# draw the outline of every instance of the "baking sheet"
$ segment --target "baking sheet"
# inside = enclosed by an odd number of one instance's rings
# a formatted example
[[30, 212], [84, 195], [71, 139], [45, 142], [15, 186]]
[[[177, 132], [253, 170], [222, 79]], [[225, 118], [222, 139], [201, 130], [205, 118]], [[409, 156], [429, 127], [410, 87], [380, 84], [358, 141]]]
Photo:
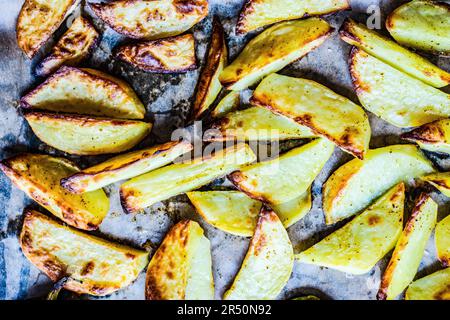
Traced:
[[[217, 300], [230, 284], [240, 265], [249, 243], [248, 239], [228, 234], [209, 226], [195, 213], [186, 196], [177, 196], [147, 209], [142, 214], [126, 215], [119, 204], [118, 188], [117, 184], [105, 189], [111, 198], [111, 210], [97, 232], [105, 237], [150, 250], [156, 248], [169, 228], [182, 218], [189, 218], [200, 222], [212, 244], [213, 265]], [[105, 156], [79, 158], [66, 155], [40, 142], [34, 135], [17, 109], [18, 99], [27, 91], [42, 81], [32, 75], [35, 65], [42, 57], [42, 53], [30, 62], [17, 46], [15, 36], [15, 23], [23, 1], [0, 0], [1, 15], [0, 20], [0, 159], [25, 151], [67, 156], [83, 167], [103, 161]], [[137, 70], [111, 58], [111, 49], [126, 40], [106, 26], [87, 10], [82, 13], [91, 17], [95, 25], [102, 34], [102, 40], [90, 59], [83, 65], [100, 69], [127, 80], [137, 92], [147, 108], [147, 118], [154, 121], [153, 133], [139, 146], [144, 146], [169, 140], [172, 130], [185, 126], [185, 118], [190, 108], [198, 76], [198, 70], [179, 75], [148, 74]], [[23, 209], [28, 206], [40, 208], [10, 183], [6, 177], [0, 172], [0, 299], [24, 299], [42, 297], [53, 287], [48, 278], [26, 260], [19, 248], [17, 237], [20, 230]], [[368, 275], [354, 276], [325, 268], [296, 263], [291, 278], [279, 298], [284, 299], [300, 295], [315, 294], [322, 298], [341, 299], [374, 299], [378, 289], [380, 275], [387, 262], [385, 257]], [[330, 87], [337, 92], [357, 102], [351, 83], [347, 65], [349, 46], [340, 40], [336, 32], [325, 43], [302, 59], [285, 68], [281, 73], [315, 80]], [[313, 209], [306, 217], [288, 229], [296, 253], [312, 245], [341, 225], [326, 227], [321, 209], [321, 185], [336, 167], [352, 158], [337, 149], [313, 185]], [[212, 15], [218, 15], [225, 27], [231, 60], [254, 34], [243, 37], [235, 37], [234, 28], [243, 0], [210, 0], [210, 15], [193, 29], [197, 44], [197, 56], [202, 61], [210, 34]], [[325, 17], [337, 30], [345, 17], [350, 15], [363, 22], [368, 7], [374, 5], [379, 6], [383, 23], [387, 13], [405, 1], [351, 0], [352, 10]], [[400, 130], [369, 114], [373, 134], [371, 142], [371, 148], [398, 143]], [[144, 299], [145, 272], [130, 286], [102, 299]], [[420, 277], [440, 268], [435, 258], [434, 241], [430, 238], [418, 275]], [[450, 206], [447, 200], [441, 195], [433, 192], [432, 197], [440, 204], [439, 219], [446, 215]], [[450, 168], [448, 159], [428, 154], [443, 169]], [[449, 59], [430, 57], [432, 61], [450, 71]], [[88, 296], [76, 296], [65, 293], [66, 298], [92, 299]], [[243, 93], [244, 100], [251, 95], [248, 90]], [[57, 34], [64, 31], [64, 25]]]

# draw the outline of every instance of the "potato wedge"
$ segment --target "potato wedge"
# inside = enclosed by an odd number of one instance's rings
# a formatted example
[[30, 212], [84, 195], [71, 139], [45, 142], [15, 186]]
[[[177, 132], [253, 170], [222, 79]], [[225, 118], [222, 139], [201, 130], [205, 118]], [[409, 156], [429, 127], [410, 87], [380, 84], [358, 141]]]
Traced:
[[18, 18], [16, 28], [17, 39], [18, 45], [29, 58], [33, 57], [44, 43], [48, 40], [59, 27], [68, 15], [77, 7], [81, 0], [25, 0]]
[[311, 185], [306, 192], [295, 198], [285, 203], [277, 204], [269, 204], [277, 214], [280, 220], [286, 228], [290, 227], [301, 219], [308, 214], [312, 206]]
[[450, 267], [445, 269], [441, 270], [415, 281], [411, 284], [406, 292], [405, 296], [405, 300], [450, 300]]
[[304, 0], [300, 1], [296, 0], [247, 0], [241, 11], [236, 28], [236, 34], [244, 34], [261, 27], [281, 21], [287, 20], [298, 19], [306, 16], [321, 15], [338, 11], [349, 9], [350, 7], [348, 0], [323, 0], [319, 1], [311, 0]]
[[225, 40], [223, 27], [217, 17], [214, 17], [211, 39], [206, 59], [206, 62], [200, 75], [196, 91], [193, 108], [193, 119], [199, 119], [204, 113], [212, 105], [222, 89], [222, 86], [219, 80], [219, 76], [228, 62], [228, 52]]
[[195, 41], [192, 33], [164, 39], [141, 42], [122, 46], [115, 53], [116, 57], [144, 71], [158, 73], [183, 73], [197, 68], [197, 64], [195, 50]]
[[133, 147], [149, 134], [153, 124], [139, 121], [129, 120], [100, 118], [70, 114], [59, 114], [39, 112], [30, 112], [24, 115], [25, 118], [38, 138], [47, 144], [57, 149], [71, 154], [82, 155], [94, 155], [123, 152]]
[[79, 168], [72, 162], [63, 158], [59, 158], [45, 155], [31, 154], [23, 154], [1, 161], [0, 168], [11, 181], [31, 198], [69, 225], [86, 230], [96, 230], [109, 211], [109, 200], [103, 190], [99, 190], [79, 195], [71, 194], [60, 186], [60, 180], [77, 172], [79, 172]]
[[445, 267], [450, 267], [450, 215], [449, 215], [438, 223], [436, 227], [435, 236], [435, 240], [437, 255], [439, 259]]
[[227, 113], [235, 111], [240, 105], [240, 92], [236, 91], [232, 91], [227, 94], [227, 95], [223, 97], [211, 113], [212, 118], [220, 118], [227, 114]]
[[450, 197], [450, 172], [436, 172], [438, 173], [433, 173], [420, 178], [420, 179], [429, 183], [439, 190], [439, 191], [445, 195], [445, 196]]
[[436, 88], [444, 87], [450, 84], [450, 74], [436, 66], [426, 59], [421, 56], [406, 49], [389, 39], [368, 28], [364, 25], [356, 22], [348, 18], [344, 22], [339, 32], [341, 39], [350, 44], [362, 49], [371, 55], [397, 69]]
[[246, 255], [239, 271], [235, 278], [233, 283], [228, 291], [226, 291], [223, 298], [226, 300], [271, 300], [276, 298], [289, 280], [293, 268], [294, 260], [293, 248], [287, 233], [280, 220], [274, 212], [265, 207], [262, 207], [254, 234], [252, 238]]
[[358, 98], [362, 105], [368, 110], [384, 120], [398, 127], [410, 127], [419, 126], [432, 121], [450, 117], [450, 109], [449, 107], [450, 95], [445, 93], [414, 78], [396, 69], [372, 56], [360, 49], [353, 48], [350, 59], [350, 70]]
[[236, 59], [222, 71], [219, 77], [220, 81], [227, 89], [238, 91], [257, 83], [261, 79], [269, 74], [280, 70], [294, 61], [304, 56], [311, 51], [322, 44], [331, 34], [333, 30], [331, 26], [324, 20], [317, 18], [311, 18], [304, 20], [290, 21], [277, 24], [265, 30], [250, 41]]
[[211, 156], [207, 156], [184, 163], [179, 163], [167, 166], [134, 178], [123, 184], [120, 189], [120, 193], [122, 205], [128, 212], [136, 212], [158, 202], [169, 198], [198, 188], [217, 178], [236, 170], [241, 166], [256, 161], [256, 156], [248, 145], [242, 143], [231, 147], [218, 151]]
[[99, 34], [89, 21], [81, 16], [77, 17], [69, 28], [52, 49], [50, 53], [36, 68], [36, 74], [39, 76], [47, 76], [57, 70], [63, 65], [74, 66], [86, 58], [91, 52], [96, 45], [99, 37]]
[[129, 179], [169, 164], [179, 156], [192, 150], [192, 145], [188, 142], [183, 141], [179, 142], [169, 142], [161, 145], [157, 145], [149, 148], [117, 156], [99, 164], [81, 171], [61, 180], [61, 185], [70, 192], [78, 194], [96, 190], [121, 180]]
[[389, 263], [383, 275], [377, 297], [378, 300], [390, 300], [394, 299], [405, 290], [414, 279], [417, 272], [425, 250], [427, 243], [436, 224], [438, 206], [429, 195], [422, 193], [416, 201], [410, 217], [396, 245]]
[[345, 151], [350, 153], [362, 159], [368, 148], [371, 134], [370, 124], [367, 116], [363, 109], [348, 99], [335, 93], [326, 87], [311, 80], [295, 78], [276, 74], [272, 74], [264, 79], [255, 90], [251, 99], [252, 104], [263, 107], [290, 118], [298, 123], [311, 129], [313, 133], [324, 137], [333, 142]]
[[394, 187], [381, 197], [371, 206], [341, 228], [331, 234], [310, 248], [296, 255], [297, 260], [304, 263], [322, 266], [353, 274], [364, 274], [370, 271], [380, 259], [384, 257], [396, 244], [402, 231], [405, 190], [404, 184], [401, 183]]
[[21, 107], [28, 109], [38, 109], [61, 112], [114, 117], [114, 118], [143, 119], [146, 111], [144, 106], [130, 86], [123, 81], [100, 71], [92, 69], [80, 69], [72, 67], [63, 66], [43, 83], [26, 95], [21, 100]]
[[210, 244], [209, 240], [204, 235], [203, 230], [197, 222], [184, 220], [174, 225], [165, 237], [162, 243], [151, 260], [147, 270], [146, 285], [145, 295], [147, 300], [214, 300], [214, 282], [212, 272], [212, 268]]
[[422, 154], [418, 148], [413, 145], [392, 145], [386, 147], [370, 150], [367, 154], [365, 160], [354, 159], [339, 167], [328, 179], [323, 187], [323, 208], [327, 224], [332, 224], [356, 214], [367, 207], [371, 202], [401, 181], [407, 182], [412, 179], [434, 172], [433, 164]]
[[80, 294], [89, 294], [97, 296], [107, 295], [131, 284], [145, 267], [148, 262], [148, 252], [138, 250], [111, 242], [94, 236], [83, 233], [73, 228], [68, 227], [36, 211], [28, 210], [25, 214], [23, 226], [20, 236], [20, 245], [25, 256], [54, 282], [68, 276], [68, 281], [64, 284], [64, 288]]
[[402, 134], [401, 137], [406, 140], [417, 143], [421, 149], [424, 149], [430, 151], [450, 154], [450, 119], [444, 119], [431, 122], [423, 125], [409, 132]]
[[229, 175], [229, 179], [237, 188], [245, 193], [252, 198], [271, 204], [282, 204], [290, 201], [298, 197], [306, 192], [312, 183], [332, 154], [334, 149], [334, 145], [326, 139], [317, 139], [307, 144], [289, 151], [275, 159], [245, 166]]
[[252, 141], [260, 141], [283, 140], [305, 138], [311, 138], [315, 136], [308, 127], [297, 124], [295, 121], [281, 115], [275, 114], [265, 108], [259, 107], [251, 107], [247, 109], [229, 113], [213, 123], [211, 126], [212, 131], [205, 132], [204, 141], [225, 141], [229, 140]]
[[117, 0], [107, 3], [90, 3], [89, 5], [96, 15], [114, 30], [119, 33], [131, 38], [153, 40], [178, 35], [186, 31], [207, 16], [208, 12], [208, 0], [161, 0], [157, 1], [151, 0]]
[[390, 14], [386, 21], [386, 27], [396, 41], [406, 46], [426, 51], [430, 51], [434, 53], [440, 53], [446, 55], [450, 54], [450, 7], [448, 3], [434, 1], [420, 0], [414, 0], [399, 7]]

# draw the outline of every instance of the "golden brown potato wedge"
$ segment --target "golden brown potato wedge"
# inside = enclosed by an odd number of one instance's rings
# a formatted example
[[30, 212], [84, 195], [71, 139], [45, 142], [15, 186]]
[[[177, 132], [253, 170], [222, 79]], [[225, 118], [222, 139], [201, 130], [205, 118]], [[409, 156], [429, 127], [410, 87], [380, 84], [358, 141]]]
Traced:
[[306, 16], [321, 15], [338, 11], [349, 9], [350, 7], [348, 0], [300, 0], [247, 0], [244, 5], [241, 11], [236, 28], [236, 34], [244, 34], [263, 26], [286, 20], [298, 19]]
[[24, 116], [35, 134], [41, 140], [47, 144], [57, 149], [71, 154], [82, 155], [95, 155], [122, 152], [132, 148], [150, 133], [152, 124], [140, 121], [132, 120], [99, 118], [94, 117], [70, 114], [59, 114], [39, 112], [28, 112]]
[[310, 248], [295, 256], [300, 262], [332, 268], [344, 272], [355, 274], [364, 274], [370, 271], [380, 259], [384, 257], [396, 244], [402, 231], [402, 227], [405, 192], [404, 184], [400, 183], [381, 197], [371, 206], [344, 226], [328, 236]]
[[147, 270], [146, 285], [145, 295], [147, 300], [214, 300], [214, 283], [212, 269], [210, 242], [204, 235], [203, 230], [197, 222], [185, 220], [174, 225], [164, 239], [162, 243], [151, 260]]
[[223, 28], [218, 18], [216, 17], [213, 22], [213, 26], [211, 39], [205, 65], [200, 75], [193, 107], [193, 119], [199, 119], [215, 100], [222, 89], [222, 86], [219, 80], [219, 76], [226, 65], [228, 57], [227, 58], [228, 53], [225, 41]]
[[360, 102], [367, 110], [373, 113], [382, 119], [398, 127], [410, 127], [419, 126], [432, 121], [450, 117], [450, 109], [449, 107], [450, 95], [433, 87], [394, 68], [360, 49], [354, 48], [351, 53], [350, 60], [350, 70], [356, 92]]
[[421, 261], [427, 244], [431, 234], [436, 224], [437, 212], [438, 207], [428, 194], [422, 193], [416, 201], [410, 217], [396, 245], [389, 263], [383, 275], [377, 297], [380, 300], [390, 300], [394, 299], [405, 290], [414, 279]]
[[399, 7], [390, 14], [386, 21], [386, 27], [396, 41], [406, 46], [426, 51], [448, 55], [450, 54], [450, 5], [442, 1], [414, 0]]
[[66, 189], [73, 193], [79, 194], [99, 189], [103, 187], [121, 180], [129, 179], [161, 167], [170, 163], [179, 156], [192, 150], [192, 145], [187, 142], [169, 142], [164, 144], [133, 152], [117, 156], [97, 165], [83, 170], [75, 174], [61, 180], [61, 185]]
[[405, 296], [405, 300], [450, 300], [450, 267], [445, 269], [441, 270], [415, 281], [411, 284], [406, 292]]
[[72, 162], [63, 158], [59, 158], [45, 155], [31, 154], [23, 154], [1, 161], [0, 168], [11, 180], [16, 186], [41, 205], [63, 221], [77, 228], [88, 230], [93, 230], [97, 229], [99, 225], [107, 214], [109, 209], [109, 200], [103, 190], [99, 190], [79, 195], [72, 194], [60, 186], [60, 180], [75, 173], [79, 172], [79, 168]]
[[31, 58], [35, 55], [40, 48], [53, 34], [57, 30], [64, 20], [78, 5], [82, 0], [25, 0], [18, 18], [16, 27], [17, 41], [19, 46], [28, 57]]
[[450, 198], [450, 172], [436, 172], [438, 173], [433, 173], [420, 178], [420, 179], [429, 183], [435, 187], [446, 196]]
[[442, 119], [444, 120], [439, 120], [429, 123], [427, 123], [409, 132], [402, 134], [401, 137], [409, 141], [414, 142], [418, 144], [420, 148], [430, 151], [450, 154], [450, 119]]
[[322, 44], [331, 34], [333, 30], [331, 26], [324, 20], [317, 18], [310, 18], [305, 20], [290, 21], [277, 24], [265, 30], [250, 41], [236, 59], [222, 71], [219, 77], [220, 81], [227, 89], [238, 91], [257, 83], [261, 79], [269, 74], [280, 70], [289, 64], [305, 55]]
[[140, 119], [144, 118], [145, 112], [145, 108], [133, 90], [126, 82], [94, 69], [80, 69], [72, 67], [63, 66], [43, 83], [26, 95], [21, 100], [21, 107], [28, 109], [38, 109], [61, 112], [114, 117], [115, 118]]
[[368, 28], [364, 25], [356, 22], [351, 19], [346, 19], [343, 24], [339, 32], [341, 39], [350, 44], [362, 49], [371, 55], [399, 70], [436, 88], [444, 87], [450, 84], [450, 74], [436, 66], [426, 59], [421, 56], [406, 49], [389, 39]]
[[437, 253], [439, 259], [445, 267], [450, 267], [450, 215], [449, 215], [438, 223], [436, 227], [435, 236], [435, 242]]
[[354, 159], [339, 167], [328, 179], [323, 187], [323, 208], [325, 215], [327, 224], [332, 224], [356, 214], [367, 207], [371, 202], [401, 181], [407, 182], [412, 179], [420, 177], [424, 175], [435, 171], [432, 164], [420, 151], [415, 145], [392, 145], [385, 147], [369, 150], [364, 160]]
[[294, 260], [293, 248], [287, 233], [277, 215], [266, 207], [262, 207], [259, 216], [257, 224], [246, 255], [239, 271], [235, 278], [233, 283], [228, 291], [224, 295], [224, 300], [272, 300], [276, 298], [289, 280], [293, 268]]
[[164, 39], [141, 42], [133, 44], [121, 46], [116, 52], [116, 56], [120, 59], [144, 71], [158, 73], [181, 73], [196, 69], [197, 65], [195, 50], [195, 41], [192, 33]]
[[223, 97], [211, 113], [212, 118], [220, 118], [227, 114], [227, 113], [235, 111], [240, 105], [240, 92], [236, 91], [232, 91], [227, 94], [227, 95]]
[[89, 294], [97, 296], [107, 295], [131, 284], [145, 267], [148, 261], [148, 253], [118, 244], [87, 234], [66, 226], [36, 211], [28, 210], [25, 214], [23, 226], [20, 236], [20, 245], [25, 256], [38, 268], [48, 276], [51, 280], [55, 282], [67, 277], [64, 288], [80, 294]]
[[99, 35], [96, 30], [88, 20], [80, 16], [74, 20], [72, 24], [63, 36], [58, 41], [49, 54], [36, 68], [36, 74], [39, 76], [47, 76], [57, 70], [63, 65], [74, 66], [86, 58], [91, 52], [96, 45], [99, 37]]
[[298, 123], [309, 128], [315, 134], [327, 138], [345, 151], [350, 153], [357, 157], [362, 159], [368, 149], [371, 133], [368, 117], [362, 108], [346, 98], [335, 93], [326, 87], [311, 80], [290, 77], [276, 74], [272, 74], [264, 79], [255, 90], [251, 99], [251, 104], [261, 106], [292, 119]]
[[151, 0], [116, 0], [108, 3], [90, 3], [89, 5], [96, 15], [117, 32], [131, 38], [153, 40], [178, 35], [184, 32], [207, 16], [208, 12], [208, 0], [161, 0], [157, 1]]
[[130, 180], [122, 185], [120, 191], [122, 206], [129, 212], [136, 212], [158, 202], [169, 198], [198, 188], [217, 178], [236, 170], [241, 166], [256, 161], [256, 156], [247, 144], [242, 143], [216, 152], [213, 155], [195, 159], [184, 163], [179, 163], [167, 166], [134, 178]]

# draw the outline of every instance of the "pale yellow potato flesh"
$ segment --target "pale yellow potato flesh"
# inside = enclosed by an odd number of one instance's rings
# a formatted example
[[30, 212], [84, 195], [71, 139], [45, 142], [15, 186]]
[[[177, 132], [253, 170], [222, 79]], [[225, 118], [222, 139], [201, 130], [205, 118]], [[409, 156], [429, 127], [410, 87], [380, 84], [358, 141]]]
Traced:
[[450, 215], [438, 222], [436, 227], [435, 234], [435, 243], [438, 257], [442, 264], [447, 267], [450, 266]]
[[239, 106], [240, 104], [240, 92], [236, 91], [232, 91], [227, 94], [227, 95], [223, 97], [211, 113], [212, 118], [220, 118], [227, 114], [227, 113], [235, 111]]
[[442, 2], [422, 0], [414, 0], [399, 7], [389, 15], [386, 21], [386, 28], [397, 42], [403, 45], [421, 50], [448, 55], [450, 54], [450, 7], [448, 3]]
[[406, 292], [405, 296], [405, 300], [450, 300], [450, 267], [445, 269], [441, 270], [415, 281], [411, 284]]
[[362, 158], [368, 149], [371, 134], [371, 130], [368, 118], [363, 109], [348, 99], [335, 93], [326, 87], [311, 80], [290, 77], [276, 74], [272, 74], [264, 79], [255, 90], [251, 99], [251, 104], [261, 106], [292, 119], [298, 123], [309, 128], [315, 134], [327, 138], [345, 151]]
[[153, 124], [134, 120], [111, 119], [69, 114], [61, 114], [34, 112], [30, 112], [24, 115], [30, 126], [38, 138], [47, 144], [57, 149], [71, 154], [82, 155], [96, 155], [122, 152], [131, 149], [150, 133]]
[[192, 145], [188, 142], [169, 142], [164, 144], [155, 146], [145, 149], [117, 156], [94, 166], [83, 170], [75, 174], [61, 180], [61, 185], [66, 189], [73, 193], [77, 194], [96, 190], [121, 180], [129, 179], [161, 167], [170, 163], [178, 157], [192, 150]]
[[147, 270], [145, 295], [147, 300], [214, 300], [214, 284], [212, 268], [210, 242], [204, 235], [203, 230], [197, 222], [187, 220], [183, 220], [171, 228], [153, 257], [150, 262]]
[[421, 149], [430, 151], [450, 154], [450, 119], [444, 119], [431, 122], [432, 123], [427, 123], [409, 132], [402, 134], [401, 137], [409, 141], [417, 143]]
[[158, 202], [169, 198], [198, 188], [208, 183], [217, 178], [239, 169], [243, 165], [256, 161], [256, 156], [248, 145], [242, 143], [231, 147], [218, 151], [211, 156], [207, 156], [183, 163], [178, 163], [161, 168], [134, 178], [123, 184], [120, 189], [121, 201], [124, 208], [129, 212], [135, 212], [141, 210]]
[[422, 193], [415, 202], [415, 206], [396, 245], [389, 263], [383, 275], [377, 297], [380, 300], [390, 300], [394, 299], [404, 291], [414, 279], [421, 262], [425, 249], [431, 234], [436, 224], [438, 205], [433, 201], [429, 195]]
[[229, 290], [223, 296], [224, 300], [272, 300], [276, 298], [289, 280], [293, 268], [294, 260], [293, 248], [287, 233], [284, 227], [275, 212], [263, 207], [260, 213], [255, 231], [250, 243], [249, 248], [240, 269], [233, 282]]
[[366, 109], [382, 119], [398, 127], [410, 127], [419, 126], [432, 121], [450, 117], [450, 95], [433, 87], [394, 68], [360, 49], [353, 48], [351, 55], [350, 70], [358, 98], [361, 103]]
[[280, 157], [270, 160], [248, 165], [229, 175], [229, 180], [240, 190], [255, 199], [268, 203], [276, 205], [288, 202], [298, 197], [306, 192], [312, 183], [332, 154], [334, 149], [334, 145], [326, 139], [319, 138], [302, 146], [293, 149], [281, 155]]
[[65, 289], [81, 294], [88, 294], [98, 296], [108, 295], [132, 283], [148, 263], [148, 253], [144, 251], [135, 249], [114, 243], [94, 236], [83, 233], [73, 228], [68, 227], [36, 211], [29, 210], [25, 212], [25, 217], [20, 237], [20, 245], [25, 256], [38, 268], [48, 276], [54, 282], [66, 277], [70, 278], [64, 285]]
[[113, 117], [113, 118], [140, 119], [144, 118], [145, 112], [145, 108], [131, 87], [124, 81], [97, 70], [91, 69], [80, 69], [72, 67], [63, 66], [43, 83], [26, 95], [21, 100], [21, 107], [29, 109], [36, 109], [60, 112]]
[[299, 262], [332, 268], [344, 272], [354, 274], [364, 274], [370, 271], [380, 259], [384, 257], [396, 244], [402, 231], [403, 212], [404, 208], [405, 188], [403, 183], [394, 187], [381, 197], [371, 206], [344, 226], [331, 234], [310, 248], [296, 255], [296, 258]]
[[321, 15], [341, 10], [345, 10], [350, 8], [349, 0], [300, 0], [247, 0], [241, 11], [236, 28], [237, 34], [244, 34], [261, 27], [281, 21], [287, 20], [298, 19], [306, 16]]
[[269, 204], [277, 214], [280, 220], [286, 228], [290, 227], [304, 217], [311, 210], [312, 204], [311, 185], [306, 192], [295, 198], [285, 203], [277, 204]]
[[0, 162], [0, 168], [11, 180], [18, 188], [57, 217], [70, 225], [80, 229], [91, 230], [96, 230], [109, 211], [109, 200], [104, 191], [100, 190], [86, 193], [82, 195], [76, 195], [72, 194], [60, 186], [60, 180], [75, 173], [79, 172], [79, 168], [72, 162], [63, 158], [59, 158], [45, 155], [31, 154], [23, 154], [7, 159]]
[[271, 73], [278, 71], [294, 61], [304, 56], [311, 51], [322, 44], [330, 35], [333, 29], [326, 21], [318, 18], [311, 18], [304, 20], [290, 21], [277, 24], [265, 30], [250, 41], [236, 59], [221, 72], [219, 79], [223, 86], [230, 90], [238, 91], [246, 88], [256, 83], [264, 77]]
[[339, 32], [341, 39], [350, 44], [362, 49], [371, 55], [399, 70], [436, 88], [444, 87], [450, 84], [450, 74], [436, 66], [426, 59], [421, 56], [406, 49], [395, 42], [373, 30], [369, 29], [364, 25], [356, 22], [351, 19], [346, 19]]
[[429, 183], [439, 190], [439, 191], [445, 195], [445, 196], [450, 197], [450, 172], [436, 172], [438, 173], [433, 173], [420, 178], [420, 179]]
[[417, 178], [435, 171], [432, 164], [420, 151], [415, 145], [392, 145], [385, 147], [369, 150], [364, 160], [354, 159], [339, 167], [328, 179], [323, 187], [323, 208], [325, 215], [327, 224], [332, 224], [356, 214], [370, 205], [370, 203], [398, 183], [402, 181], [407, 182], [412, 179]]

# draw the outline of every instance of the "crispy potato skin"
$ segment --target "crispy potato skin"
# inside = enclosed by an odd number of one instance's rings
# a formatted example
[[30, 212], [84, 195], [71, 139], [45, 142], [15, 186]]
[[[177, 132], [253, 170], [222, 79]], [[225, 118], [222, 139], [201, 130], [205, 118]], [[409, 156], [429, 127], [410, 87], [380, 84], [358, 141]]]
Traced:
[[42, 1], [32, 0], [26, 0], [23, 5], [18, 18], [16, 27], [17, 41], [19, 46], [28, 57], [31, 58], [35, 55], [40, 48], [52, 35], [59, 27], [65, 18], [80, 2], [80, 0], [46, 0]]
[[197, 62], [195, 52], [195, 41], [192, 34], [177, 36], [163, 39], [141, 42], [120, 47], [115, 54], [118, 58], [146, 72], [163, 73], [183, 73], [197, 69]]
[[446, 153], [450, 153], [450, 119], [444, 119], [431, 122], [423, 125], [409, 132], [407, 132], [401, 135], [401, 138], [416, 143], [423, 149], [435, 152]]

